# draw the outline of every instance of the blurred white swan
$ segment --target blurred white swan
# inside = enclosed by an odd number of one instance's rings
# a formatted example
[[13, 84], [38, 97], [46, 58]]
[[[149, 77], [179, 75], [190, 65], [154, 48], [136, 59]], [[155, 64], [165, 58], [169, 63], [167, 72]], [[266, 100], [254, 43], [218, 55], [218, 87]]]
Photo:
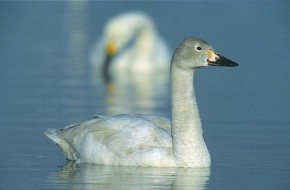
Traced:
[[178, 46], [174, 53], [171, 64], [171, 87], [172, 109], [172, 122], [166, 118], [153, 115], [129, 115], [99, 116], [93, 119], [80, 124], [68, 126], [58, 131], [53, 129], [48, 130], [44, 133], [57, 144], [69, 160], [74, 160], [80, 163], [86, 163], [110, 165], [139, 166], [172, 167], [209, 167], [211, 164], [211, 158], [203, 138], [202, 128], [195, 96], [193, 85], [193, 78], [195, 70], [201, 67], [211, 66], [237, 66], [237, 64], [215, 53], [212, 47], [204, 41], [196, 38], [187, 38]]
[[[97, 88], [99, 89], [103, 88], [103, 79], [105, 79], [106, 85], [106, 114], [131, 113], [152, 113], [156, 112], [157, 108], [167, 103], [168, 99], [164, 98], [164, 94], [168, 94], [168, 89], [170, 62], [171, 54], [165, 42], [158, 33], [152, 20], [146, 13], [139, 11], [133, 11], [124, 13], [115, 16], [107, 22], [104, 28], [103, 34], [95, 47], [91, 53], [92, 63], [91, 76]], [[130, 102], [130, 105], [123, 103]]]
[[99, 67], [103, 67], [104, 72], [108, 73], [113, 77], [118, 77], [118, 75], [123, 74], [128, 78], [128, 74], [139, 75], [142, 73], [151, 73], [169, 72], [170, 62], [170, 53], [166, 44], [157, 32], [151, 18], [146, 14], [140, 11], [131, 11], [133, 12], [124, 13], [116, 16], [109, 20], [104, 28], [103, 35], [95, 48], [92, 52], [92, 62]]

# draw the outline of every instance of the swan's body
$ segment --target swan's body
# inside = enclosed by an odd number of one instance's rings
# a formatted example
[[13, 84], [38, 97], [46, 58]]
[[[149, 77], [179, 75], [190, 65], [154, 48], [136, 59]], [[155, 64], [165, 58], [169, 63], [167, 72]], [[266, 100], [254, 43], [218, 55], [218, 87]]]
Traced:
[[98, 118], [88, 121], [78, 125], [69, 126], [63, 130], [57, 131], [51, 130], [46, 133], [49, 137], [52, 136], [59, 144], [68, 159], [84, 163], [94, 163], [108, 165], [142, 166], [175, 166], [174, 160], [172, 154], [172, 148], [170, 122], [168, 119], [151, 115], [116, 115], [114, 116], [98, 116]]
[[193, 78], [194, 72], [197, 68], [204, 67], [211, 65], [236, 66], [238, 65], [215, 53], [212, 47], [202, 40], [191, 38], [186, 38], [175, 51], [172, 59], [171, 68], [172, 122], [165, 118], [152, 115], [130, 115], [100, 116], [95, 119], [77, 125], [69, 126], [59, 131], [53, 130], [48, 130], [45, 134], [55, 142], [62, 150], [69, 160], [75, 160], [79, 162], [110, 165], [139, 166], [174, 167], [209, 167], [211, 163], [210, 155], [203, 138], [202, 128], [193, 87]]
[[[130, 74], [135, 74], [168, 71], [169, 73], [170, 63], [170, 52], [165, 42], [158, 34], [153, 22], [147, 14], [139, 11], [124, 13], [114, 17], [108, 21], [104, 29], [104, 34], [93, 52], [93, 63], [102, 67], [109, 62], [110, 66], [105, 66], [109, 73], [113, 76], [117, 76], [121, 73]], [[108, 62], [108, 56], [112, 56]]]

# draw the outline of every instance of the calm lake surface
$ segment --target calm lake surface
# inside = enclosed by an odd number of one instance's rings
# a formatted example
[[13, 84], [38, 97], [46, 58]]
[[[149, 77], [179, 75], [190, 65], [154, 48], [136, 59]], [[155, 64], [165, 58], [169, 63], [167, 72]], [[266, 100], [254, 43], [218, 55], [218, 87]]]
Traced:
[[[0, 77], [0, 189], [179, 189], [290, 189], [290, 63], [289, 59], [290, 39], [290, 3], [286, 1], [248, 2], [194, 2], [17, 2], [0, 2], [0, 58], [1, 62]], [[199, 70], [196, 77], [195, 85], [204, 131], [204, 136], [212, 157], [212, 167], [201, 169], [125, 167], [78, 164], [67, 162], [56, 146], [42, 134], [47, 128], [61, 128], [69, 124], [81, 122], [90, 119], [97, 114], [134, 113], [152, 113], [170, 117], [170, 98], [168, 81], [148, 80], [127, 81], [126, 83], [116, 83], [113, 90], [99, 79], [99, 72], [94, 69], [90, 62], [91, 51], [102, 33], [102, 29], [108, 19], [113, 15], [130, 10], [142, 10], [151, 15], [160, 33], [167, 42], [172, 51], [185, 36], [194, 36], [202, 38], [212, 44], [218, 52], [240, 64], [238, 68], [208, 68]]]

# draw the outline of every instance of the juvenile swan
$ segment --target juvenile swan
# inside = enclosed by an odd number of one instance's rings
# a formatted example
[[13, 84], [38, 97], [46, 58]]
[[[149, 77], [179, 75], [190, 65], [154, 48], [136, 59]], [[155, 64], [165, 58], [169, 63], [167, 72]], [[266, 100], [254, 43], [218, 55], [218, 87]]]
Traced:
[[171, 67], [172, 124], [168, 118], [152, 115], [130, 115], [98, 116], [93, 119], [80, 124], [68, 126], [58, 131], [51, 129], [44, 133], [57, 144], [66, 156], [68, 160], [74, 160], [79, 163], [85, 163], [111, 165], [138, 166], [171, 167], [209, 167], [211, 164], [211, 158], [203, 138], [201, 123], [193, 86], [193, 78], [195, 70], [202, 67], [211, 66], [238, 66], [238, 64], [216, 53], [208, 43], [200, 39], [194, 38], [187, 38], [177, 47], [172, 58]]

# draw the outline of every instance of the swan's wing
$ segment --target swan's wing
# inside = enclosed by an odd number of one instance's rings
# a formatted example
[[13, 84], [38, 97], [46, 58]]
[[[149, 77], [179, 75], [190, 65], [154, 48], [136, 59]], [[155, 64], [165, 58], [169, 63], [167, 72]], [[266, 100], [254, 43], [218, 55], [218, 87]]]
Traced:
[[168, 134], [171, 134], [171, 120], [165, 117], [158, 116], [149, 114], [142, 114], [144, 115], [139, 115], [139, 116], [144, 118], [150, 121], [160, 128], [167, 131]]
[[46, 135], [58, 144], [68, 159], [77, 160], [81, 162], [115, 165], [152, 165], [152, 163], [159, 159], [159, 161], [164, 157], [172, 162], [172, 147], [171, 136], [168, 132], [168, 123], [165, 118], [158, 119], [157, 117], [146, 115], [119, 115], [115, 116], [104, 116], [76, 125], [66, 127], [59, 131], [47, 131]]

